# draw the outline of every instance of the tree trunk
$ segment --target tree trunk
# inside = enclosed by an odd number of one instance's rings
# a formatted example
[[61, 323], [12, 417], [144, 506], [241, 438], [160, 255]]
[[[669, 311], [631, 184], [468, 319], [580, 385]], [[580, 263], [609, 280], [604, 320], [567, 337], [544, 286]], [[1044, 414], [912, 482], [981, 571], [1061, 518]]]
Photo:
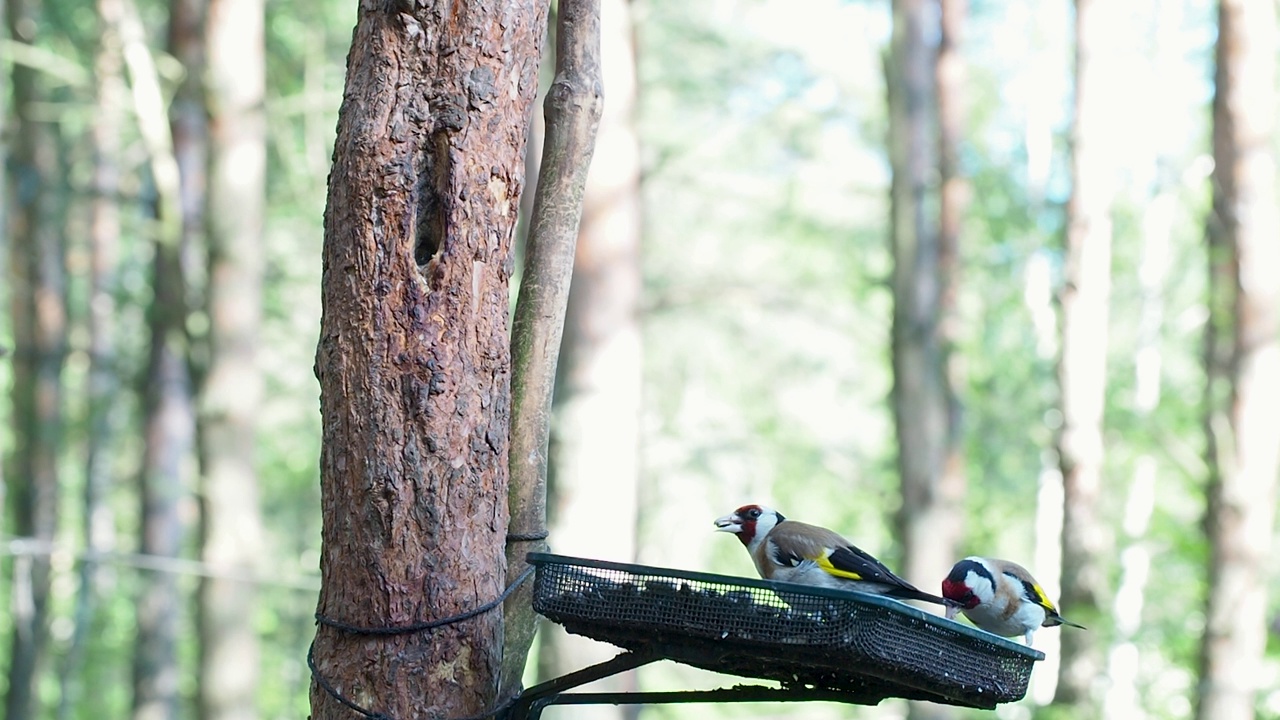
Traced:
[[[523, 180], [523, 154], [548, 6], [540, 0], [515, 2], [430, 0], [384, 8], [362, 4], [351, 49], [325, 218], [323, 317], [316, 363], [324, 431], [321, 462], [323, 522], [321, 617], [362, 627], [395, 627], [452, 617], [497, 599], [504, 590], [509, 410], [508, 286], [512, 237]], [[487, 612], [463, 621], [413, 633], [373, 636], [321, 624], [313, 647], [312, 715], [318, 719], [352, 717], [339, 698], [393, 717], [457, 717], [480, 713], [496, 700], [502, 640], [501, 613]]]
[[[187, 71], [168, 107], [168, 131], [172, 143], [170, 157], [175, 186], [171, 193], [178, 206], [171, 211], [181, 229], [170, 228], [167, 232], [181, 233], [179, 259], [185, 284], [184, 297], [188, 309], [205, 306], [199, 296], [202, 282], [207, 274], [204, 268], [209, 137], [205, 74], [207, 39], [205, 35], [209, 0], [169, 0], [168, 49]], [[197, 374], [205, 358], [204, 337], [188, 332], [189, 364]], [[166, 127], [158, 125], [155, 133], [160, 134]], [[164, 150], [157, 150], [157, 155], [163, 155]]]
[[[180, 505], [187, 486], [194, 436], [191, 384], [187, 372], [184, 340], [180, 338], [184, 299], [176, 247], [156, 243], [154, 267], [154, 297], [150, 315], [151, 350], [148, 364], [145, 412], [145, 454], [142, 479], [141, 554], [165, 557], [179, 557], [186, 529], [180, 515]], [[158, 720], [178, 717], [179, 671], [177, 664], [177, 638], [182, 604], [176, 576], [165, 572], [153, 572], [143, 575], [143, 588], [137, 607], [137, 628], [134, 665], [134, 720]]]
[[[552, 437], [549, 492], [551, 538], [556, 552], [627, 562], [635, 561], [641, 389], [641, 341], [639, 324], [641, 211], [639, 146], [634, 121], [637, 81], [634, 36], [629, 0], [604, 0], [601, 7], [602, 70], [607, 99], [586, 191], [556, 385], [555, 428]], [[611, 658], [617, 650], [548, 624], [541, 635], [539, 659], [540, 678], [559, 676]], [[564, 717], [632, 717], [635, 706], [593, 707], [566, 706], [556, 712]], [[601, 692], [634, 689], [633, 673], [601, 680], [592, 686]]]
[[[253, 574], [256, 560], [264, 552], [255, 461], [256, 417], [260, 409], [263, 382], [257, 360], [262, 294], [266, 162], [264, 9], [262, 0], [210, 0], [207, 32], [210, 121], [209, 142], [208, 243], [209, 247], [207, 297], [209, 320], [207, 367], [201, 390], [199, 414], [201, 447], [202, 551], [203, 561], [216, 571]], [[199, 705], [202, 720], [246, 720], [257, 716], [255, 689], [259, 679], [259, 642], [252, 619], [258, 602], [254, 584], [209, 575], [201, 580], [199, 595], [200, 670]]]
[[[148, 154], [157, 194], [153, 268], [153, 299], [148, 315], [150, 350], [144, 395], [144, 455], [141, 473], [141, 553], [163, 557], [179, 557], [187, 531], [181, 508], [187, 496], [194, 459], [195, 411], [188, 362], [187, 318], [188, 314], [187, 286], [182, 259], [201, 234], [198, 215], [192, 217], [188, 210], [192, 195], [203, 192], [203, 177], [178, 161], [192, 154], [182, 121], [175, 119], [171, 129], [157, 75], [137, 9], [131, 0], [124, 0], [121, 33], [134, 96], [135, 114]], [[153, 571], [142, 576], [135, 636], [133, 717], [137, 720], [162, 720], [180, 715], [180, 670], [178, 666], [177, 642], [183, 604], [176, 575]], [[170, 52], [186, 65], [187, 81], [175, 101], [176, 117], [202, 72], [200, 47], [186, 44], [192, 39], [183, 32], [195, 21], [175, 10], [171, 19]]]
[[942, 546], [922, 561], [916, 574], [930, 583], [940, 583], [956, 557], [963, 536], [964, 506], [967, 482], [964, 468], [962, 412], [958, 389], [962, 386], [954, 351], [957, 340], [957, 289], [960, 272], [960, 237], [969, 195], [968, 181], [960, 168], [960, 148], [965, 129], [966, 76], [961, 49], [968, 7], [967, 0], [940, 0], [941, 33], [935, 72], [939, 125], [939, 201], [937, 274], [939, 286], [936, 302], [937, 341], [940, 353], [940, 398], [932, 401], [943, 405], [946, 419], [942, 464], [936, 474], [938, 514], [942, 534], [937, 538]]
[[[954, 158], [960, 123], [957, 92], [956, 59], [951, 44], [943, 46], [944, 55], [937, 57], [925, 36], [938, 28], [926, 0], [899, 0], [894, 3], [894, 30], [889, 61], [890, 147], [893, 175], [891, 190], [894, 310], [892, 348], [894, 375], [893, 402], [899, 449], [898, 463], [903, 497], [896, 524], [904, 548], [903, 573], [923, 585], [945, 575], [953, 562], [960, 529], [959, 503], [963, 488], [957, 433], [958, 409], [950, 379], [948, 321], [952, 300], [963, 185], [957, 176]], [[944, 212], [936, 223], [930, 210], [931, 175], [940, 168], [946, 176]], [[934, 99], [946, 104], [947, 116], [935, 136]], [[958, 29], [957, 6], [949, 3], [948, 41]], [[938, 79], [945, 80], [945, 88], [934, 85]]]
[[1208, 221], [1209, 267], [1209, 318], [1206, 334], [1206, 430], [1210, 476], [1205, 524], [1210, 546], [1205, 630], [1200, 653], [1200, 682], [1196, 717], [1201, 720], [1244, 720], [1252, 717], [1266, 639], [1267, 580], [1275, 512], [1277, 474], [1280, 470], [1280, 340], [1280, 288], [1275, 281], [1280, 225], [1276, 204], [1276, 159], [1272, 143], [1276, 127], [1276, 81], [1277, 21], [1274, 3], [1220, 0], [1219, 11], [1214, 127], [1213, 211]]
[[114, 342], [116, 270], [120, 232], [119, 204], [121, 135], [125, 95], [120, 27], [122, 6], [120, 0], [96, 0], [100, 39], [93, 68], [97, 87], [95, 120], [90, 131], [93, 157], [92, 194], [89, 204], [89, 294], [87, 318], [89, 339], [88, 419], [82, 526], [87, 557], [81, 562], [75, 609], [73, 635], [61, 668], [59, 718], [71, 718], [83, 691], [82, 664], [101, 594], [96, 554], [114, 550], [116, 530], [113, 511], [109, 502], [119, 389]]
[[[1056, 443], [1063, 480], [1062, 585], [1060, 604], [1067, 616], [1087, 626], [1096, 626], [1104, 606], [1107, 582], [1103, 556], [1112, 545], [1109, 529], [1099, 516], [1103, 460], [1102, 426], [1106, 384], [1107, 337], [1111, 255], [1110, 178], [1101, 137], [1107, 112], [1094, 92], [1106, 67], [1094, 61], [1094, 36], [1097, 31], [1099, 0], [1076, 0], [1075, 98], [1071, 140], [1072, 192], [1068, 202], [1063, 285], [1060, 294], [1062, 344], [1058, 370], [1062, 424]], [[1102, 669], [1102, 645], [1098, 632], [1064, 632], [1061, 637], [1061, 665], [1054, 703], [1079, 707], [1084, 717], [1098, 715], [1094, 685]]]
[[[890, 155], [893, 171], [891, 194], [894, 310], [892, 331], [893, 399], [902, 500], [895, 522], [903, 547], [902, 574], [923, 586], [943, 578], [954, 562], [960, 534], [964, 484], [958, 431], [959, 407], [951, 382], [950, 333], [963, 186], [955, 163], [961, 123], [959, 60], [955, 45], [964, 13], [962, 4], [949, 0], [941, 5], [943, 23], [928, 0], [894, 0], [893, 29], [887, 77], [890, 112]], [[949, 708], [914, 702], [909, 709], [912, 718], [950, 717]], [[926, 37], [941, 29], [942, 43], [936, 54]], [[931, 187], [931, 177], [936, 170], [942, 175], [941, 193]], [[936, 192], [940, 211], [935, 221], [929, 205]], [[935, 136], [935, 102], [938, 122]]]
[[[15, 437], [11, 504], [16, 535], [48, 544], [54, 540], [58, 514], [58, 450], [62, 429], [62, 373], [67, 334], [63, 235], [57, 223], [61, 177], [58, 141], [52, 125], [38, 119], [38, 105], [48, 101], [39, 70], [16, 62], [12, 67], [13, 98], [16, 117], [11, 165], [15, 177], [11, 224], [13, 331], [14, 343], [12, 400]], [[9, 657], [6, 718], [34, 718], [41, 712], [35, 686], [46, 660], [50, 567], [48, 554], [38, 552], [13, 559], [13, 627]], [[7, 19], [12, 39], [31, 44], [42, 12], [40, 0], [11, 0]]]
[[892, 174], [891, 197], [891, 232], [894, 304], [892, 329], [893, 399], [902, 501], [896, 520], [899, 538], [903, 545], [902, 573], [913, 579], [930, 541], [918, 535], [925, 530], [922, 521], [938, 507], [933, 482], [941, 466], [947, 425], [942, 396], [936, 310], [939, 290], [937, 237], [926, 210], [934, 146], [930, 111], [932, 91], [932, 55], [925, 38], [926, 0], [895, 0], [893, 7], [893, 29], [887, 76], [890, 114], [889, 145]]

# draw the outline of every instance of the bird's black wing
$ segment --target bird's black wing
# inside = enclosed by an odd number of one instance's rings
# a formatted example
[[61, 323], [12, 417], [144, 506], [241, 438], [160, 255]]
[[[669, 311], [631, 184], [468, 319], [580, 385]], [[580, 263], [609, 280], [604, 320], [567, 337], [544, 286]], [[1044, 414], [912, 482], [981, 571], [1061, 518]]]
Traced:
[[937, 604], [949, 604], [940, 597], [924, 592], [891, 571], [875, 557], [855, 546], [850, 544], [833, 549], [824, 561], [819, 559], [819, 566], [831, 574], [841, 577], [875, 583], [885, 586], [884, 594], [895, 598], [920, 600]]
[[824, 562], [819, 560], [819, 565], [824, 566], [830, 564], [831, 568], [823, 567], [831, 574], [852, 579], [897, 586], [914, 589], [909, 583], [895, 574], [875, 557], [853, 545], [833, 548]]

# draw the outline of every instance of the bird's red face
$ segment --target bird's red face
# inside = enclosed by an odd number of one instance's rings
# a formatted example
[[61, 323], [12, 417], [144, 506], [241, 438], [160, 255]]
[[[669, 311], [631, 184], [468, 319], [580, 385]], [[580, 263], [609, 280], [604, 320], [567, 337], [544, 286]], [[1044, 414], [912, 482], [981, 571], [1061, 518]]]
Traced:
[[979, 599], [963, 581], [964, 580], [955, 581], [948, 578], [942, 582], [942, 597], [955, 603], [959, 608], [966, 609], [971, 609], [975, 607], [980, 603]]
[[[982, 601], [980, 594], [975, 591], [975, 586], [982, 584], [981, 580], [987, 580], [986, 586], [990, 587], [990, 572], [979, 563], [969, 558], [955, 564], [947, 577], [942, 583], [942, 596], [951, 601], [960, 609], [972, 609], [979, 605]], [[991, 593], [987, 593], [989, 600]]]
[[767, 511], [759, 505], [747, 505], [739, 508], [729, 515], [716, 519], [715, 524], [718, 531], [735, 533], [744, 545], [749, 546], [756, 536], [758, 520]]

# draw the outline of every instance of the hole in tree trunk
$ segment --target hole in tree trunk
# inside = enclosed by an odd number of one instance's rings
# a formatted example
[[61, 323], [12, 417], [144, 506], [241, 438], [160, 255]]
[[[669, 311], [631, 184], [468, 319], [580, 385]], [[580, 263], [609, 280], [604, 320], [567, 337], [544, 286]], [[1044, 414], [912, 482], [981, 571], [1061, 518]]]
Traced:
[[431, 279], [427, 268], [437, 257], [444, 242], [448, 222], [450, 161], [448, 133], [436, 131], [430, 136], [423, 157], [422, 169], [418, 176], [417, 199], [417, 224], [415, 229], [414, 250], [415, 261], [421, 270]]

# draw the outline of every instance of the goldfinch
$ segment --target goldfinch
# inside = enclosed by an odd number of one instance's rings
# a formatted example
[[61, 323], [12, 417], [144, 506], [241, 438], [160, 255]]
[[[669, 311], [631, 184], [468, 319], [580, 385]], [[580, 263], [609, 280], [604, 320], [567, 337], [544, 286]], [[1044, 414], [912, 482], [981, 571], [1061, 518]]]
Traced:
[[1054, 604], [1031, 574], [1019, 564], [1004, 560], [971, 556], [955, 564], [942, 585], [942, 596], [955, 604], [947, 609], [947, 618], [953, 618], [957, 612], [962, 612], [978, 628], [1003, 637], [1024, 636], [1025, 644], [1031, 646], [1034, 632], [1041, 627], [1053, 627], [1064, 624], [1083, 629], [1084, 627], [1062, 617]]
[[758, 505], [746, 505], [714, 521], [718, 531], [735, 533], [748, 551], [761, 577], [767, 579], [836, 589], [853, 590], [906, 600], [916, 600], [946, 605], [943, 598], [921, 591], [895, 574], [874, 557], [831, 530], [787, 519], [777, 511]]

